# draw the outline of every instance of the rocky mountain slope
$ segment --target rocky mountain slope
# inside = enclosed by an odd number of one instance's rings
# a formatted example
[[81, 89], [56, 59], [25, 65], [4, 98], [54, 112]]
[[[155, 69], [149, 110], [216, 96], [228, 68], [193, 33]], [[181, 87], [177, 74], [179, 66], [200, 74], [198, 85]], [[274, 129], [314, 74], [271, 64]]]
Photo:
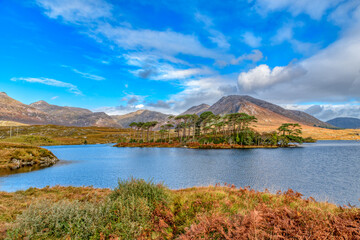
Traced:
[[210, 108], [210, 105], [206, 104], [202, 104], [200, 105], [194, 106], [190, 108], [186, 111], [180, 114], [181, 115], [192, 114], [196, 114], [200, 115], [202, 113], [206, 111]]
[[5, 93], [1, 92], [0, 95], [0, 121], [12, 121], [27, 124], [37, 124], [41, 125], [46, 124], [52, 124], [70, 126], [80, 126], [84, 127], [88, 126], [111, 127], [121, 127], [109, 116], [102, 112], [94, 113], [87, 109], [68, 107], [63, 107], [49, 104], [44, 101], [40, 101], [29, 105], [24, 104], [10, 97]]
[[2, 92], [0, 94], [0, 121], [13, 121], [28, 124], [53, 124], [57, 121], [50, 115], [46, 113], [31, 106], [22, 103], [10, 97], [6, 93]]
[[336, 127], [348, 129], [356, 129], [360, 128], [360, 119], [356, 118], [346, 117], [338, 117], [340, 118], [335, 118], [328, 121], [326, 122]]
[[90, 126], [113, 127], [119, 127], [122, 125], [117, 124], [111, 117], [106, 114], [102, 112], [93, 112], [87, 109], [71, 107], [65, 107], [54, 105], [49, 104], [44, 101], [39, 101], [34, 103], [30, 104], [30, 106], [47, 113], [52, 116], [55, 117], [58, 125], [75, 126], [83, 127], [86, 126]]
[[124, 127], [129, 127], [129, 124], [133, 122], [143, 122], [156, 121], [161, 123], [166, 122], [167, 118], [171, 115], [164, 114], [159, 112], [146, 110], [138, 110], [138, 111], [130, 113], [123, 115], [113, 115], [112, 118], [119, 124]]
[[[0, 121], [11, 121], [28, 124], [52, 124], [70, 126], [83, 126], [118, 127], [128, 127], [131, 122], [141, 122], [156, 121], [162, 124], [166, 123], [169, 115], [158, 112], [146, 110], [141, 110], [123, 115], [110, 116], [102, 112], [93, 112], [87, 109], [71, 107], [65, 107], [48, 104], [44, 100], [27, 105], [11, 98], [4, 93], [0, 93]], [[249, 96], [231, 95], [222, 98], [211, 106], [204, 104], [193, 107], [181, 114], [200, 114], [205, 111], [211, 111], [215, 114], [225, 114], [239, 112], [244, 112], [250, 115], [257, 116], [259, 124], [275, 126], [287, 122], [295, 122], [310, 126], [332, 127], [331, 123], [325, 123], [306, 113], [299, 111], [285, 109], [277, 105], [258, 99]]]
[[[300, 111], [290, 110], [285, 109], [277, 105], [258, 99], [245, 95], [231, 95], [229, 96], [223, 97], [213, 105], [206, 109], [206, 111], [210, 111], [216, 114], [224, 114], [240, 112], [244, 112], [250, 115], [253, 115], [257, 117], [260, 123], [269, 124], [277, 124], [287, 122], [296, 122], [307, 125], [312, 126], [318, 126], [327, 127], [332, 125], [323, 122], [308, 114]], [[197, 107], [196, 107], [190, 108], [187, 112]]]

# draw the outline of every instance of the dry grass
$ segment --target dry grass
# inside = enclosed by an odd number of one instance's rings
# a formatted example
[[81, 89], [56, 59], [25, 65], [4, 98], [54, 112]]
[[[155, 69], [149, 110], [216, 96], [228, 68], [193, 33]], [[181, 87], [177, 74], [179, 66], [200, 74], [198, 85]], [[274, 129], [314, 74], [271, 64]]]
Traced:
[[0, 143], [0, 176], [5, 173], [11, 170], [24, 167], [40, 167], [43, 165], [53, 165], [49, 162], [56, 162], [57, 158], [48, 150], [38, 147], [21, 144], [7, 143]]
[[35, 125], [31, 126], [24, 126], [12, 129], [12, 137], [10, 138], [10, 127], [0, 127], [0, 142], [5, 142], [20, 143], [38, 146], [45, 145], [75, 145], [86, 144], [109, 143], [116, 143], [121, 138], [129, 136], [131, 129], [108, 128], [102, 127], [71, 127], [52, 125]]
[[18, 123], [20, 122], [6, 121], [0, 121], [0, 126], [28, 126], [28, 124]]
[[[75, 145], [84, 144], [111, 143], [115, 143], [121, 140], [133, 138], [135, 134], [135, 131], [131, 129], [107, 128], [103, 127], [71, 127], [51, 125], [35, 125], [31, 126], [25, 126], [13, 127], [12, 132], [12, 138], [10, 138], [10, 128], [0, 126], [0, 142], [5, 142], [20, 143], [38, 146], [45, 145]], [[360, 129], [351, 129], [337, 130], [314, 127], [302, 125], [304, 138], [309, 137], [319, 140], [360, 140]], [[257, 123], [254, 127], [255, 130], [261, 132], [268, 132], [275, 131], [280, 125], [273, 123]], [[157, 133], [155, 138], [159, 139], [160, 137], [159, 133]], [[172, 130], [172, 137], [177, 136]], [[150, 133], [150, 137], [154, 136]]]
[[[132, 180], [128, 182], [120, 182], [119, 187], [113, 191], [106, 189], [59, 187], [39, 189], [31, 189], [14, 193], [0, 193], [0, 224], [4, 234], [6, 228], [12, 228], [12, 221], [32, 203], [36, 203], [45, 199], [57, 202], [61, 200], [76, 201], [87, 203], [96, 203], [103, 207], [119, 198], [124, 200], [130, 198], [139, 204], [147, 203], [144, 209], [149, 215], [141, 216], [136, 207], [131, 205], [128, 210], [121, 208], [125, 205], [111, 205], [110, 216], [104, 216], [109, 225], [98, 233], [101, 239], [115, 239], [120, 236], [126, 236], [120, 231], [129, 231], [117, 220], [128, 221], [132, 219], [130, 226], [141, 226], [141, 230], [136, 228], [137, 239], [321, 239], [360, 239], [360, 209], [351, 207], [339, 207], [335, 205], [323, 202], [317, 202], [312, 199], [302, 199], [300, 194], [290, 190], [286, 192], [274, 194], [267, 192], [258, 192], [245, 188], [236, 188], [230, 185], [192, 188], [177, 190], [168, 190], [159, 185], [148, 185], [142, 181]], [[121, 212], [131, 215], [131, 219], [124, 219]], [[32, 214], [43, 210], [32, 207]], [[67, 238], [82, 233], [68, 233]], [[67, 205], [61, 205], [65, 210]], [[20, 219], [26, 219], [26, 214]], [[147, 223], [141, 222], [147, 219]], [[132, 237], [123, 239], [134, 239]], [[33, 221], [29, 219], [25, 221]]]
[[56, 202], [62, 200], [71, 200], [69, 201], [77, 200], [83, 202], [98, 202], [103, 201], [106, 197], [112, 191], [109, 189], [98, 189], [90, 187], [63, 187], [58, 186], [54, 187], [48, 187], [40, 189], [35, 188], [31, 188], [25, 191], [18, 191], [14, 193], [0, 192], [0, 239], [5, 235], [6, 230], [10, 225], [10, 223], [14, 221], [18, 215], [28, 208], [32, 204], [44, 200], [50, 200]]
[[[321, 128], [317, 127], [313, 127], [305, 125], [302, 125], [302, 129], [303, 135], [304, 138], [311, 137], [318, 140], [360, 140], [360, 129], [338, 129], [340, 130]], [[273, 125], [269, 124], [265, 125], [257, 124], [256, 125], [255, 129], [260, 132], [267, 132], [276, 131], [276, 129], [280, 126], [278, 125]]]

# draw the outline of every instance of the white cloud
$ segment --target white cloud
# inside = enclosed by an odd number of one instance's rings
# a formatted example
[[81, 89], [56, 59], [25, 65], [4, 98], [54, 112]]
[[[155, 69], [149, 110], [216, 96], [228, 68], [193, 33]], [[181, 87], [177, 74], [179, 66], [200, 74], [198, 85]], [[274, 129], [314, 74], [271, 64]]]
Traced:
[[211, 69], [203, 67], [204, 68], [198, 68], [180, 69], [176, 69], [169, 65], [161, 67], [158, 70], [158, 75], [152, 79], [159, 80], [168, 80], [175, 79], [175, 80], [191, 78], [192, 77], [202, 75], [207, 75], [215, 73]]
[[176, 68], [170, 64], [162, 62], [156, 55], [147, 55], [135, 53], [133, 54], [126, 54], [122, 56], [126, 59], [128, 65], [139, 67], [139, 69], [135, 70], [130, 70], [130, 72], [137, 76], [144, 78], [155, 80], [179, 80], [189, 78], [196, 76], [202, 76], [212, 74], [216, 72], [207, 67], [188, 67], [188, 63], [179, 62], [175, 65], [179, 65], [182, 67]]
[[140, 109], [144, 107], [144, 105], [143, 104], [139, 104], [135, 106], [136, 109]]
[[169, 55], [174, 56], [180, 53], [195, 56], [213, 59], [224, 58], [224, 55], [216, 50], [205, 48], [200, 42], [196, 36], [183, 34], [169, 30], [164, 31], [160, 31], [145, 29], [138, 29], [136, 30], [123, 27], [116, 27], [109, 24], [103, 24], [93, 30], [96, 36], [100, 35], [113, 42], [123, 49], [132, 50], [151, 51], [155, 51], [164, 55]]
[[328, 19], [336, 24], [341, 26], [343, 27], [347, 27], [349, 26], [349, 22], [358, 21], [356, 22], [360, 21], [360, 2], [357, 0], [350, 0], [341, 4], [329, 15]]
[[246, 73], [241, 73], [239, 77], [239, 83], [240, 87], [244, 82], [246, 87], [241, 90], [248, 89], [254, 90], [255, 94], [265, 99], [271, 99], [277, 102], [286, 102], [290, 103], [315, 101], [320, 102], [341, 102], [360, 99], [360, 26], [360, 22], [355, 22], [340, 36], [338, 40], [314, 55], [295, 64], [290, 64], [287, 68], [289, 73], [295, 72], [299, 68], [305, 70], [306, 74], [300, 76], [294, 77], [290, 74], [286, 81], [279, 81], [279, 74], [274, 75], [265, 68], [265, 74], [261, 75], [261, 72], [256, 69], [248, 71], [254, 75], [256, 73], [259, 78], [252, 77], [244, 80], [243, 77], [250, 75]]
[[238, 91], [237, 87], [233, 80], [235, 76], [231, 75], [223, 76], [215, 75], [217, 76], [213, 76], [188, 80], [183, 83], [184, 90], [176, 94], [170, 96], [170, 102], [173, 102], [172, 108], [173, 112], [178, 114], [184, 111], [193, 106], [198, 105], [204, 103], [208, 104], [212, 104], [219, 100], [222, 97], [226, 95], [236, 94]]
[[41, 78], [20, 77], [18, 78], [14, 77], [10, 79], [12, 80], [10, 81], [25, 81], [31, 83], [38, 83], [47, 85], [52, 86], [66, 88], [71, 92], [78, 95], [82, 95], [82, 92], [74, 85], [73, 84], [60, 81], [53, 79], [41, 77]]
[[84, 78], [85, 78], [98, 81], [105, 80], [105, 78], [101, 76], [96, 75], [84, 72], [78, 70], [69, 66], [63, 65], [61, 66], [64, 67], [71, 69], [74, 72], [80, 75]]
[[51, 100], [55, 100], [59, 98], [59, 96], [55, 96], [51, 98]]
[[[355, 4], [351, 1], [352, 5], [355, 9], [348, 7], [345, 3], [338, 6], [333, 13], [337, 12], [337, 16], [346, 16], [348, 19], [348, 23], [343, 29], [337, 40], [325, 48], [319, 51], [314, 55], [295, 64], [291, 64], [287, 67], [290, 72], [296, 71], [296, 67], [302, 69], [307, 73], [300, 76], [288, 78], [286, 81], [275, 81], [274, 84], [261, 84], [262, 80], [256, 79], [254, 87], [250, 85], [254, 90], [254, 95], [266, 99], [270, 99], [274, 102], [281, 103], [299, 103], [314, 102], [335, 103], [353, 101], [358, 101], [360, 98], [360, 55], [358, 54], [360, 51], [360, 1]], [[265, 82], [271, 82], [267, 76]], [[245, 89], [241, 89], [243, 93]], [[241, 84], [242, 80], [238, 82]]]
[[262, 39], [261, 37], [257, 37], [253, 34], [255, 33], [250, 32], [246, 32], [242, 35], [242, 39], [245, 43], [251, 47], [256, 48], [260, 46], [261, 44]]
[[358, 103], [349, 103], [345, 104], [326, 104], [314, 105], [310, 104], [306, 105], [283, 105], [284, 108], [298, 110], [308, 112], [306, 113], [310, 114], [323, 121], [327, 121], [338, 117], [351, 117], [360, 118], [360, 104]]
[[198, 12], [196, 12], [195, 15], [195, 19], [199, 22], [203, 23], [204, 25], [204, 29], [210, 34], [209, 39], [214, 43], [220, 48], [227, 49], [231, 46], [230, 45], [228, 41], [226, 36], [222, 33], [214, 28], [214, 24], [212, 19], [209, 17], [205, 15]]
[[[195, 35], [184, 34], [168, 30], [161, 31], [146, 29], [134, 29], [127, 23], [121, 22], [118, 18], [116, 25], [110, 20], [114, 17], [112, 13], [113, 6], [109, 3], [103, 0], [57, 0], [53, 1], [49, 0], [38, 0], [38, 5], [45, 9], [45, 13], [51, 18], [59, 18], [68, 23], [77, 24], [83, 28], [79, 32], [84, 33], [98, 41], [104, 43], [116, 44], [117, 46], [127, 50], [146, 52], [156, 52], [164, 58], [170, 58], [180, 53], [183, 54], [213, 59], [226, 58], [232, 57], [227, 55], [216, 49], [210, 49], [203, 46]], [[215, 32], [214, 41], [221, 45], [227, 45], [219, 32]]]
[[283, 67], [276, 67], [271, 70], [266, 64], [262, 64], [252, 69], [247, 72], [242, 72], [238, 77], [238, 84], [240, 89], [246, 92], [249, 92], [266, 87], [268, 87], [281, 82], [287, 81], [305, 74], [305, 72], [302, 68], [298, 67], [289, 66]]
[[82, 72], [76, 69], [73, 69], [74, 72], [80, 74], [82, 77], [98, 81], [105, 80], [105, 78], [101, 76], [96, 75], [88, 73]]
[[280, 44], [284, 42], [289, 42], [292, 46], [295, 51], [300, 53], [307, 54], [314, 53], [319, 48], [318, 44], [311, 43], [305, 42], [300, 41], [294, 38], [294, 29], [298, 27], [302, 27], [304, 25], [300, 22], [296, 23], [291, 22], [285, 24], [280, 28], [278, 29], [276, 33], [271, 39], [271, 43], [274, 45]]
[[66, 22], [77, 23], [77, 24], [81, 23], [94, 21], [99, 19], [111, 17], [112, 6], [105, 1], [101, 0], [37, 0], [38, 5], [45, 9], [45, 13], [48, 17], [56, 19], [59, 18]]
[[231, 60], [231, 64], [236, 65], [244, 61], [249, 60], [255, 63], [263, 59], [263, 54], [260, 50], [254, 49], [256, 50], [252, 50], [252, 52], [248, 54], [244, 54], [241, 56], [235, 59]]
[[329, 9], [335, 6], [344, 0], [301, 0], [297, 1], [291, 0], [257, 0], [255, 6], [261, 14], [267, 14], [268, 12], [285, 10], [289, 12], [294, 16], [304, 13], [308, 15], [314, 19], [320, 19], [325, 13]]

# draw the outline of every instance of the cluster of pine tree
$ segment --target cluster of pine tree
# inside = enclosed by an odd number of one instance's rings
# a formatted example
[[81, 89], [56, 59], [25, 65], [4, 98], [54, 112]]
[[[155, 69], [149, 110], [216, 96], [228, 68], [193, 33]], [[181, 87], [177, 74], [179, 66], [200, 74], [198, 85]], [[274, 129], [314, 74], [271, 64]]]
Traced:
[[[184, 143], [191, 142], [198, 142], [202, 144], [206, 144], [210, 143], [219, 144], [260, 145], [278, 146], [285, 147], [293, 143], [303, 143], [301, 126], [296, 123], [284, 123], [275, 131], [268, 133], [260, 133], [254, 130], [253, 126], [257, 121], [257, 117], [242, 113], [234, 113], [223, 115], [216, 115], [209, 111], [199, 114], [189, 114], [169, 117], [167, 123], [161, 124], [155, 121], [149, 122], [132, 122], [129, 126], [136, 130], [130, 140], [130, 142], [172, 142], [176, 141]], [[160, 130], [153, 131], [156, 127]]]

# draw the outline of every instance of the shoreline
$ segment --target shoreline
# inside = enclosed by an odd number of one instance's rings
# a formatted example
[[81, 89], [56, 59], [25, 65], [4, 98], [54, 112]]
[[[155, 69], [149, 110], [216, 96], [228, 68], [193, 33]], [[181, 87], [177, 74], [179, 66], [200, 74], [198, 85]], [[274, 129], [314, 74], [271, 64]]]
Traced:
[[138, 147], [149, 148], [176, 148], [195, 149], [258, 149], [262, 148], [275, 149], [280, 147], [278, 146], [254, 145], [248, 145], [226, 144], [210, 144], [188, 143], [181, 143], [178, 142], [174, 143], [170, 143], [172, 144], [166, 143], [118, 143], [113, 146], [114, 147], [127, 147], [134, 148]]

